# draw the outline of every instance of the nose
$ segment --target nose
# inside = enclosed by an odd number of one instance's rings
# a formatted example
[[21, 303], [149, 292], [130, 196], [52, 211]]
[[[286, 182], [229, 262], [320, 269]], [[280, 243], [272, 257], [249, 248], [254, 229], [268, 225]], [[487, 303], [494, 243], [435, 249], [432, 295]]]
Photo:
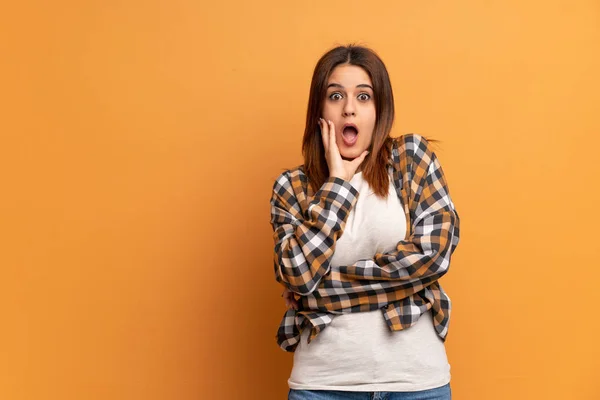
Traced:
[[348, 99], [350, 100], [346, 101], [343, 110], [343, 116], [346, 117], [354, 116], [356, 115], [356, 111], [352, 100]]

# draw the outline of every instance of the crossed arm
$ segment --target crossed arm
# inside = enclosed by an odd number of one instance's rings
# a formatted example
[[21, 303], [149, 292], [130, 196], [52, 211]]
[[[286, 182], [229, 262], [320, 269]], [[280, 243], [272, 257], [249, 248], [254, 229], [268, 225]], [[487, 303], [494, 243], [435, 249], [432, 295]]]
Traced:
[[274, 231], [275, 250], [274, 263], [276, 280], [293, 292], [303, 296], [312, 296], [325, 304], [334, 304], [330, 300], [342, 287], [344, 293], [357, 295], [394, 292], [394, 298], [399, 299], [410, 296], [435, 282], [448, 271], [451, 255], [458, 243], [459, 233], [459, 217], [450, 198], [448, 189], [440, 163], [426, 141], [421, 139], [407, 157], [412, 171], [409, 199], [411, 228], [409, 237], [398, 242], [395, 251], [377, 254], [371, 259], [359, 260], [352, 265], [331, 268], [330, 262], [335, 249], [335, 243], [342, 234], [348, 215], [359, 195], [349, 182], [338, 178], [328, 178], [308, 205], [306, 217], [302, 213], [294, 195], [289, 172], [282, 174], [275, 183], [271, 203], [271, 221]]

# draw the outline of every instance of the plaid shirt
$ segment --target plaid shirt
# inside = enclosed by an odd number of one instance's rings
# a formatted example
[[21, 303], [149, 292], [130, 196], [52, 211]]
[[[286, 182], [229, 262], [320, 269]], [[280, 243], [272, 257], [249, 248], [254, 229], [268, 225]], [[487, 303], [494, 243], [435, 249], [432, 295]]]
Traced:
[[451, 257], [459, 241], [459, 217], [453, 205], [440, 163], [425, 138], [416, 134], [408, 134], [392, 140], [391, 158], [387, 166], [407, 217], [407, 236], [398, 242], [395, 251], [375, 254], [372, 259], [360, 259], [353, 265], [332, 267], [330, 263], [337, 241], [342, 235], [348, 215], [358, 199], [359, 193], [348, 181], [335, 177], [329, 177], [317, 192], [313, 193], [302, 165], [284, 172], [275, 180], [271, 201], [271, 220], [274, 242], [274, 271], [277, 282], [294, 292], [299, 304], [299, 310], [289, 309], [285, 312], [276, 336], [278, 345], [285, 351], [295, 352], [302, 330], [307, 326], [311, 327], [308, 343], [331, 322], [335, 314], [381, 309], [384, 318], [391, 331], [399, 331], [412, 326], [424, 312], [431, 309], [437, 334], [444, 340], [448, 331], [451, 303], [438, 281], [448, 270]]

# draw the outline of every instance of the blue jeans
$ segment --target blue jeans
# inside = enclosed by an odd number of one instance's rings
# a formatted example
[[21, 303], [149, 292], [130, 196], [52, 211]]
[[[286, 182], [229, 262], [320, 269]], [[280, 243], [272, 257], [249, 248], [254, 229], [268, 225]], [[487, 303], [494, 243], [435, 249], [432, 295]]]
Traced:
[[451, 394], [450, 383], [441, 387], [427, 390], [412, 392], [367, 392], [345, 391], [319, 390], [298, 390], [290, 389], [288, 395], [288, 400], [451, 400]]

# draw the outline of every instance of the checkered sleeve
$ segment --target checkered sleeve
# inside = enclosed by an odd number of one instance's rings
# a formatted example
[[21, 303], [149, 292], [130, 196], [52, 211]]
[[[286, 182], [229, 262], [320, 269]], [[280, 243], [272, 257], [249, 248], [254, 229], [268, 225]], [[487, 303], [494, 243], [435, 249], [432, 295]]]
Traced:
[[435, 282], [448, 271], [451, 256], [459, 241], [459, 216], [450, 197], [449, 190], [439, 161], [425, 139], [417, 135], [411, 135], [406, 144], [406, 149], [411, 177], [410, 211], [412, 224], [409, 237], [398, 242], [394, 251], [376, 254], [372, 259], [361, 259], [352, 265], [335, 267], [322, 281], [320, 286], [306, 301], [308, 308], [324, 311], [337, 311], [356, 307], [358, 297], [374, 306], [381, 307], [385, 303], [405, 298], [422, 290]]
[[[306, 208], [301, 208], [295, 193], [290, 171], [286, 171], [277, 178], [273, 186], [271, 201], [271, 224], [273, 228], [274, 250], [274, 272], [277, 281], [299, 295], [307, 295], [313, 292], [330, 269], [330, 261], [335, 249], [335, 243], [342, 233], [349, 213], [357, 200], [359, 193], [348, 181], [335, 177], [328, 178], [314, 196]], [[306, 209], [305, 214], [301, 209]]]

